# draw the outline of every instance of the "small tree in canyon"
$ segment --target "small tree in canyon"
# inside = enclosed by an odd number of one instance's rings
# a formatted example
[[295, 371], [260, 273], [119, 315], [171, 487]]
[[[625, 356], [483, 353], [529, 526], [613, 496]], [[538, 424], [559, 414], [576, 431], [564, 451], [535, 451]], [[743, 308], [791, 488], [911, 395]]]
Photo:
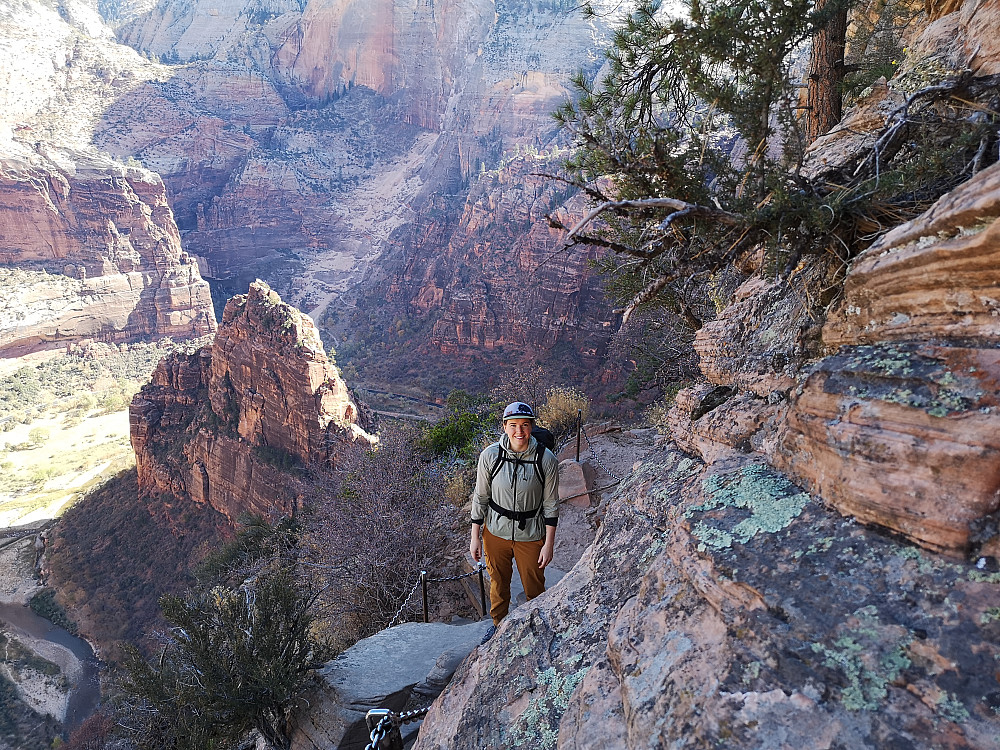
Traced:
[[238, 540], [211, 559], [207, 584], [185, 596], [165, 596], [160, 604], [171, 627], [163, 636], [159, 658], [148, 662], [135, 647], [127, 647], [128, 655], [120, 686], [122, 698], [118, 707], [118, 724], [137, 748], [191, 750], [234, 748], [251, 730], [256, 730], [272, 748], [288, 748], [290, 739], [289, 714], [293, 700], [305, 688], [313, 670], [325, 661], [329, 650], [315, 638], [314, 605], [319, 592], [295, 576], [294, 527], [285, 521], [274, 530], [258, 520], [250, 524]]

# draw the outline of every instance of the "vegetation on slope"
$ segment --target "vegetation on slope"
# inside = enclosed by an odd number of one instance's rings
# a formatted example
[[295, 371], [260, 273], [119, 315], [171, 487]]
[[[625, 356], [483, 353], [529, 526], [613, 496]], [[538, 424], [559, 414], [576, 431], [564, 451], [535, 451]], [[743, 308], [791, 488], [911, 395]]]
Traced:
[[72, 609], [86, 633], [107, 649], [109, 658], [117, 657], [115, 645], [124, 642], [141, 643], [150, 625], [163, 622], [159, 615], [158, 601], [163, 595], [180, 593], [193, 580], [190, 571], [197, 562], [231, 536], [232, 530], [224, 517], [209, 508], [190, 504], [185, 507], [174, 506], [163, 498], [142, 498], [139, 494], [135, 469], [117, 476], [79, 502], [64, 515], [57, 528], [49, 561], [52, 584], [58, 589], [60, 600]]
[[[678, 18], [668, 15], [657, 0], [645, 0], [618, 31], [609, 57], [610, 73], [596, 85], [578, 77], [579, 98], [556, 114], [578, 146], [561, 179], [584, 190], [594, 208], [572, 227], [553, 217], [553, 224], [567, 230], [566, 242], [595, 244], [610, 251], [603, 267], [610, 277], [609, 289], [622, 304], [623, 321], [658, 307], [670, 315], [651, 314], [662, 323], [657, 340], [685, 340], [723, 305], [743, 274], [761, 270], [786, 279], [806, 256], [818, 256], [835, 267], [842, 267], [882, 231], [921, 212], [940, 195], [996, 160], [997, 116], [990, 105], [996, 89], [994, 77], [976, 79], [958, 72], [939, 80], [898, 84], [908, 97], [875, 140], [846, 163], [830, 169], [806, 168], [807, 125], [797, 89], [804, 43], [824, 33], [834, 16], [846, 9], [844, 3], [694, 0]], [[892, 48], [893, 27], [867, 22], [854, 47]], [[894, 3], [887, 6], [886, 15], [897, 15]], [[839, 97], [842, 87], [829, 87]]]

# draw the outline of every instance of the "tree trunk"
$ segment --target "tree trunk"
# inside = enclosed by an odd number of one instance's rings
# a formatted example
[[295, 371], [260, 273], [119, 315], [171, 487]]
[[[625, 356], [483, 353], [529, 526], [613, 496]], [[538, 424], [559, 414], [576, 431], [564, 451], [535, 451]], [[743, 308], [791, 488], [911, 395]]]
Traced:
[[806, 136], [809, 144], [839, 123], [842, 116], [842, 83], [844, 75], [844, 62], [847, 22], [847, 4], [841, 0], [818, 0], [816, 8], [819, 12], [829, 8], [830, 14], [826, 23], [813, 37], [808, 79]]

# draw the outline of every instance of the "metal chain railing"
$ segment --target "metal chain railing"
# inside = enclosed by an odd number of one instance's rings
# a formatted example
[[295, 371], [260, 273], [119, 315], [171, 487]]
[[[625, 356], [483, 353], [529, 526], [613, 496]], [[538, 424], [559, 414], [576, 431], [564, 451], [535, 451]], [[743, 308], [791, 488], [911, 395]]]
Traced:
[[411, 590], [398, 609], [393, 619], [389, 623], [388, 627], [393, 627], [398, 624], [405, 608], [421, 583], [420, 579], [418, 578]]
[[418, 588], [422, 588], [423, 622], [429, 622], [428, 583], [434, 583], [456, 581], [473, 576], [479, 576], [480, 601], [483, 612], [487, 612], [485, 584], [483, 576], [485, 565], [480, 561], [473, 570], [467, 573], [436, 578], [428, 578], [426, 570], [421, 572], [409, 594], [400, 606], [388, 627], [393, 627], [401, 622], [400, 618], [409, 602]]
[[370, 730], [369, 737], [370, 741], [365, 750], [402, 750], [403, 745], [400, 727], [404, 724], [422, 719], [429, 711], [429, 706], [397, 714], [387, 709], [371, 709], [366, 716], [366, 723]]
[[580, 431], [585, 439], [590, 450], [592, 459], [610, 476], [619, 482], [625, 481], [624, 479], [607, 466], [598, 456], [595, 448], [581, 423], [580, 427]]

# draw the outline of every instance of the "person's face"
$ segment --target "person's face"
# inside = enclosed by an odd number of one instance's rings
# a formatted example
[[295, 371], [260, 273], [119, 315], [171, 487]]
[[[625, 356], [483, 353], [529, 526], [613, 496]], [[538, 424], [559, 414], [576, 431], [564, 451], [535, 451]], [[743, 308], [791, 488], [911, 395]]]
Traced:
[[519, 452], [525, 450], [528, 446], [533, 424], [532, 420], [515, 418], [507, 420], [504, 425], [504, 430], [508, 437], [512, 449]]

